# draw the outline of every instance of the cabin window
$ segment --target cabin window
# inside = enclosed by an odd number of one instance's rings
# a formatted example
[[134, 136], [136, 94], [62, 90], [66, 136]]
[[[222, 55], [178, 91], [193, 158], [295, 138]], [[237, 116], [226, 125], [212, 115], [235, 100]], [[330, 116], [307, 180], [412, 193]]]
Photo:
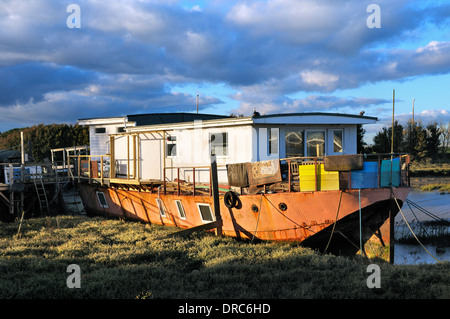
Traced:
[[100, 205], [102, 208], [109, 208], [106, 198], [103, 192], [96, 192], [97, 197]]
[[117, 133], [121, 133], [125, 132], [125, 127], [117, 127]]
[[304, 155], [304, 131], [299, 129], [286, 128], [285, 133], [285, 139], [286, 157], [303, 157]]
[[98, 127], [96, 128], [95, 129], [95, 134], [102, 134], [106, 133], [106, 128], [104, 127]]
[[186, 219], [186, 217], [185, 213], [184, 208], [181, 201], [179, 200], [175, 200], [175, 201], [178, 211], [180, 218], [184, 220]]
[[201, 218], [203, 222], [210, 222], [214, 221], [212, 211], [211, 206], [208, 204], [197, 203], [198, 208]]
[[307, 156], [314, 157], [319, 157], [324, 155], [325, 151], [325, 132], [323, 131], [307, 131], [307, 141], [306, 139], [307, 147]]
[[228, 133], [213, 133], [211, 134], [210, 135], [210, 144], [211, 154], [215, 154], [217, 156], [227, 156], [228, 154], [228, 139], [227, 137]]
[[166, 156], [169, 157], [175, 157], [177, 154], [177, 137], [175, 136], [169, 136], [167, 137], [166, 152], [167, 153]]
[[336, 153], [342, 153], [343, 151], [343, 130], [341, 129], [335, 129], [337, 130], [333, 130], [333, 152]]
[[166, 217], [166, 215], [163, 203], [161, 199], [160, 198], [156, 198], [157, 205], [159, 210], [159, 212], [162, 217]]
[[279, 128], [269, 128], [268, 131], [268, 155], [277, 155], [278, 153]]

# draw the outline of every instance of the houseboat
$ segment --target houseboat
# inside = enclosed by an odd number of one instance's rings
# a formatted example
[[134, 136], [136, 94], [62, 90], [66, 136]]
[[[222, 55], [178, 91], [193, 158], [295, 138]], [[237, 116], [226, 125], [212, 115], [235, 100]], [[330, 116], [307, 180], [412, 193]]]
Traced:
[[377, 118], [360, 115], [325, 113], [304, 113], [261, 115], [257, 114], [250, 117], [234, 117], [203, 114], [176, 113], [172, 114], [149, 114], [79, 120], [79, 125], [89, 125], [91, 150], [90, 155], [69, 157], [73, 178], [79, 182], [79, 191], [87, 213], [114, 216], [187, 229], [214, 229], [222, 235], [255, 240], [296, 241], [305, 246], [325, 252], [348, 255], [364, 251], [364, 244], [370, 240], [379, 242], [381, 246], [391, 248], [390, 259], [393, 259], [393, 220], [409, 193], [408, 171], [409, 157], [390, 154], [371, 156], [357, 154], [357, 126], [376, 123]]

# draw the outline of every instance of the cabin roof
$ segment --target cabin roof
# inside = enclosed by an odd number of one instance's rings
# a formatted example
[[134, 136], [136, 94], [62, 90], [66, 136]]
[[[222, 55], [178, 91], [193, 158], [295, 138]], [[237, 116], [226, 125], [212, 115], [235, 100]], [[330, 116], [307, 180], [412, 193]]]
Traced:
[[120, 124], [125, 122], [123, 121], [127, 121], [127, 123], [133, 123], [137, 126], [156, 125], [162, 125], [166, 124], [177, 123], [192, 122], [196, 120], [208, 120], [223, 119], [232, 118], [229, 116], [209, 114], [187, 113], [147, 113], [145, 114], [135, 114], [123, 116], [115, 117], [89, 118], [79, 119], [78, 123], [82, 125], [95, 125], [116, 124]]
[[177, 123], [192, 122], [196, 120], [205, 120], [226, 119], [231, 117], [229, 116], [218, 115], [208, 114], [186, 113], [152, 113], [148, 114], [139, 114], [127, 115], [129, 121], [132, 121], [136, 123], [136, 126], [151, 125], [156, 125], [173, 123]]
[[186, 113], [160, 113], [136, 114], [119, 117], [84, 119], [77, 121], [82, 125], [92, 125], [115, 124], [124, 123], [125, 119], [130, 123], [135, 123], [134, 127], [130, 126], [127, 130], [132, 131], [141, 131], [145, 130], [154, 131], [160, 130], [187, 129], [197, 127], [201, 125], [195, 122], [201, 120], [202, 122], [201, 127], [225, 126], [266, 124], [279, 125], [312, 124], [372, 124], [377, 122], [378, 118], [369, 116], [337, 113], [311, 112], [309, 113], [283, 113], [253, 116], [254, 117], [237, 117], [208, 114]]
[[337, 113], [313, 112], [307, 113], [297, 113], [275, 114], [263, 115], [254, 117], [253, 120], [255, 124], [370, 124], [375, 123], [379, 118], [360, 115]]
[[340, 113], [315, 112], [304, 112], [302, 113], [285, 113], [262, 115], [255, 117], [258, 118], [268, 118], [275, 117], [296, 116], [327, 116], [334, 117], [332, 116], [339, 117], [347, 117], [361, 119], [367, 119], [378, 120], [378, 118], [376, 117], [372, 117], [361, 115], [350, 114]]
[[361, 115], [357, 115], [333, 113], [326, 113], [315, 112], [311, 113], [298, 113], [274, 114], [250, 117], [226, 117], [211, 119], [206, 118], [202, 120], [201, 124], [190, 121], [142, 125], [137, 125], [134, 127], [129, 127], [127, 131], [159, 131], [181, 129], [189, 129], [201, 127], [222, 127], [227, 126], [268, 124], [277, 125], [316, 124], [372, 124], [379, 120], [375, 117], [370, 117]]

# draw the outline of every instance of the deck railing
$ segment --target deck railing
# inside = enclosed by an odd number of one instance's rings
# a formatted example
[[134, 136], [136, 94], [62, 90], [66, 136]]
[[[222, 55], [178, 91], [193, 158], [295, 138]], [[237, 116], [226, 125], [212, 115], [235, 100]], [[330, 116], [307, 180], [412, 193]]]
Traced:
[[3, 167], [1, 174], [3, 174], [2, 179], [7, 186], [14, 183], [31, 183], [37, 179], [41, 179], [45, 182], [61, 182], [69, 180], [67, 173], [68, 171], [63, 162], [34, 162], [32, 163], [0, 163], [0, 167]]
[[[359, 180], [372, 179], [373, 188], [396, 186], [409, 186], [409, 155], [405, 154], [372, 154], [364, 156], [364, 163], [371, 163], [375, 170], [366, 172], [364, 170], [332, 172], [333, 186], [327, 186], [325, 179], [328, 172], [324, 171], [325, 157], [293, 157], [279, 159], [282, 180], [258, 185], [249, 185], [240, 189], [241, 193], [245, 192], [245, 188], [253, 187], [252, 192], [259, 191], [265, 192], [275, 189], [289, 192], [294, 191], [317, 191], [331, 189], [345, 189], [364, 188]], [[103, 185], [112, 183], [124, 185], [132, 185], [153, 192], [155, 188], [162, 189], [163, 193], [188, 194], [195, 196], [200, 193], [212, 195], [211, 166], [171, 166], [162, 168], [162, 179], [143, 180], [140, 175], [139, 165], [128, 162], [126, 166], [117, 171], [118, 163], [111, 163], [110, 155], [74, 155], [69, 157], [68, 164], [68, 177], [73, 179], [99, 183]], [[200, 173], [209, 174], [209, 181], [199, 181]], [[395, 163], [400, 170], [389, 168], [389, 163]], [[228, 186], [221, 185], [222, 193], [232, 187]], [[307, 179], [301, 173], [308, 169], [309, 171]], [[170, 179], [167, 172], [171, 170]], [[222, 168], [227, 165], [217, 165]], [[392, 183], [394, 175], [395, 186]], [[356, 174], [366, 174], [360, 176]]]

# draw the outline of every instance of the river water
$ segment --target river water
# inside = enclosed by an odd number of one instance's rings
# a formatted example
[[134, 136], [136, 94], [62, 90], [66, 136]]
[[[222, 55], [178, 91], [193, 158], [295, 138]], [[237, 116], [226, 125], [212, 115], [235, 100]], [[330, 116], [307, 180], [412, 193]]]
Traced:
[[[405, 244], [395, 243], [395, 249], [394, 264], [416, 264], [425, 263], [429, 264], [441, 261], [450, 261], [450, 247], [444, 247], [441, 245], [431, 245], [427, 244], [422, 247], [419, 243], [415, 244]], [[408, 196], [409, 200], [427, 211], [440, 218], [450, 220], [450, 193], [442, 194], [438, 192], [423, 192], [412, 190]], [[426, 221], [432, 221], [435, 219], [411, 205], [404, 203], [402, 210], [403, 214], [410, 225], [414, 232], [424, 230], [421, 226], [419, 227], [417, 221], [421, 222]], [[395, 229], [396, 235], [396, 239], [405, 236], [412, 236], [410, 231], [405, 222], [400, 212], [396, 217], [395, 221], [396, 225]], [[426, 229], [427, 233], [435, 231], [444, 232], [448, 233], [450, 228], [441, 227]]]

